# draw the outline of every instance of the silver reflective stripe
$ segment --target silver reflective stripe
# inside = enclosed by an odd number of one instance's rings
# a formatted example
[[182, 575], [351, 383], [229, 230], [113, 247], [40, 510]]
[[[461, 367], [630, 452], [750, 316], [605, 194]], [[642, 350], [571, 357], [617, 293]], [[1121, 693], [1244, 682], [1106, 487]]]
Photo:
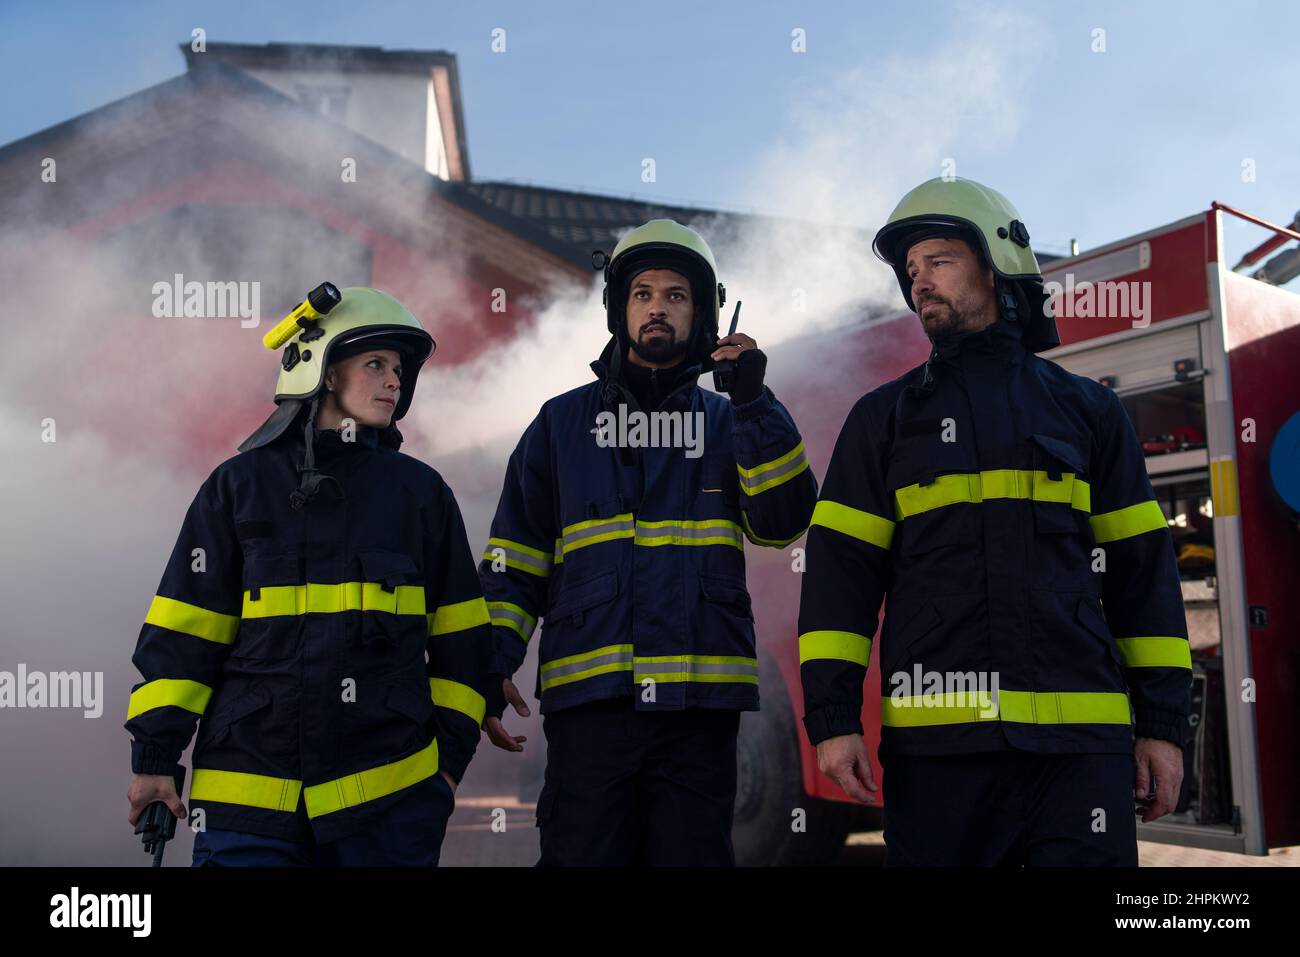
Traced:
[[738, 543], [742, 542], [741, 533], [733, 525], [725, 524], [696, 527], [675, 524], [650, 528], [639, 524], [635, 533], [638, 539], [649, 539], [673, 537], [689, 539], [703, 539], [719, 537], [732, 539]]
[[536, 569], [536, 573], [540, 575], [549, 575], [551, 562], [497, 541], [491, 541], [483, 559], [489, 562], [494, 561], [497, 557], [495, 553], [499, 550], [506, 560], [526, 566], [530, 569]]
[[548, 664], [543, 666], [543, 682], [551, 682], [560, 677], [590, 670], [603, 665], [617, 663], [629, 663], [634, 659], [631, 651], [615, 651], [566, 664], [552, 667]]
[[630, 519], [616, 520], [591, 526], [572, 532], [566, 533], [562, 538], [563, 547], [566, 551], [579, 546], [576, 544], [588, 539], [612, 532], [632, 531], [634, 527], [634, 522]]
[[634, 675], [649, 674], [662, 674], [687, 676], [694, 675], [741, 675], [758, 677], [758, 666], [756, 660], [751, 663], [717, 663], [686, 660], [668, 661], [648, 661], [637, 659], [634, 663]]
[[506, 606], [501, 602], [489, 602], [488, 606], [492, 624], [507, 624], [514, 627], [517, 632], [527, 641], [535, 626], [535, 617]]
[[747, 490], [763, 485], [781, 476], [802, 468], [807, 460], [802, 450], [795, 457], [779, 466], [762, 472], [757, 475], [746, 476], [742, 471], [739, 475], [742, 486]]

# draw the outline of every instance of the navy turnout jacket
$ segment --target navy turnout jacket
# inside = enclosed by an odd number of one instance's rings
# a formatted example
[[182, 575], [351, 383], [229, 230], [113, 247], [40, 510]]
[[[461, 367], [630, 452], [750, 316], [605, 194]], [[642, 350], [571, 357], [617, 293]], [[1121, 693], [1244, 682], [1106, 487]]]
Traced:
[[1191, 661], [1178, 572], [1168, 521], [1153, 493], [1135, 432], [1115, 392], [1025, 350], [1014, 327], [999, 319], [992, 327], [936, 349], [928, 362], [860, 398], [841, 430], [809, 532], [799, 620], [799, 647], [807, 733], [812, 743], [861, 730], [862, 688], [882, 598], [888, 596], [879, 652], [882, 686], [881, 753], [948, 754], [1012, 748], [1043, 752], [1132, 752], [1134, 735], [1183, 743], [1188, 717]]
[[702, 455], [690, 458], [682, 447], [601, 447], [595, 433], [601, 412], [641, 411], [630, 391], [598, 360], [591, 365], [599, 380], [546, 401], [512, 453], [479, 574], [491, 617], [496, 652], [489, 670], [509, 676], [520, 666], [538, 619], [543, 619], [537, 692], [544, 713], [594, 700], [635, 694], [635, 708], [669, 710], [699, 707], [750, 710], [758, 709], [758, 669], [753, 617], [745, 578], [744, 539], [768, 547], [785, 547], [805, 533], [816, 498], [816, 483], [794, 421], [769, 389], [741, 406], [697, 386], [698, 366], [690, 370], [656, 410], [703, 417]]
[[297, 426], [273, 443], [238, 454], [213, 470], [192, 503], [141, 631], [133, 660], [144, 679], [132, 690], [126, 727], [132, 734], [133, 772], [171, 774], [198, 725], [189, 803], [204, 812], [206, 826], [303, 840], [309, 830], [320, 843], [361, 829], [441, 768], [460, 780], [474, 752], [484, 711], [483, 653], [489, 638], [488, 616], [459, 510], [451, 491], [434, 469], [379, 442], [375, 430], [359, 426], [351, 443], [335, 431], [317, 431], [316, 465], [333, 479], [299, 512], [290, 508], [289, 495], [298, 487], [304, 442]]

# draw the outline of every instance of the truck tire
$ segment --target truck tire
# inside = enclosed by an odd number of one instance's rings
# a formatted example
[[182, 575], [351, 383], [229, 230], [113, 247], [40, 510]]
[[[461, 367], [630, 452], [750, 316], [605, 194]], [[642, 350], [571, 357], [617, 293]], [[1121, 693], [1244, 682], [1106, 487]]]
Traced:
[[[800, 760], [800, 737], [802, 733], [778, 668], [760, 658], [761, 711], [743, 713], [738, 743], [738, 787], [732, 837], [738, 866], [813, 866], [833, 863], [839, 856], [849, 833], [867, 819], [855, 805], [811, 798], [803, 790]], [[792, 828], [796, 808], [805, 810], [806, 831], [798, 832]]]

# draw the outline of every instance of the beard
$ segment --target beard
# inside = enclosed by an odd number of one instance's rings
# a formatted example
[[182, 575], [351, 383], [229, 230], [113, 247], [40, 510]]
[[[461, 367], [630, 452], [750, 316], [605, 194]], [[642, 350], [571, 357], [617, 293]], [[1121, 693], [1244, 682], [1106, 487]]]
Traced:
[[[973, 328], [973, 317], [957, 307], [947, 300], [937, 296], [927, 296], [917, 304], [918, 316], [921, 320], [924, 332], [931, 340], [960, 334]], [[923, 315], [926, 305], [938, 304], [940, 308]]]
[[658, 336], [650, 340], [646, 339], [643, 331], [636, 340], [630, 343], [632, 350], [645, 361], [659, 364], [668, 363], [685, 355], [688, 348], [688, 342], [677, 339], [674, 331], [670, 328], [667, 336]]

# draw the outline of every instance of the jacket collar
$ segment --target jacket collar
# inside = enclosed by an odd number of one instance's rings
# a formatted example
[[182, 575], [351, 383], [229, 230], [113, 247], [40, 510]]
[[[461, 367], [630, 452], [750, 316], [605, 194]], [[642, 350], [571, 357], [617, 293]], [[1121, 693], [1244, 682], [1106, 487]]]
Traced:
[[997, 320], [983, 329], [933, 340], [933, 355], [948, 362], [957, 362], [966, 357], [1002, 358], [1010, 364], [1017, 364], [1024, 358], [1023, 331], [1020, 323], [1010, 323], [999, 316]]
[[[619, 346], [617, 338], [612, 337], [597, 359], [590, 363], [590, 368], [603, 385], [602, 398], [605, 405], [611, 407], [617, 404], [620, 392], [624, 399], [631, 399], [635, 402], [627, 385], [624, 370], [628, 364], [625, 356], [617, 355], [615, 351]], [[689, 386], [697, 386], [702, 367], [699, 363], [688, 365], [676, 366], [668, 370], [676, 375], [673, 392], [684, 389]]]
[[934, 370], [945, 364], [959, 368], [969, 361], [991, 360], [1005, 362], [1008, 367], [1021, 364], [1027, 352], [1023, 343], [1023, 327], [1019, 324], [1009, 323], [1000, 316], [995, 322], [981, 330], [932, 340], [932, 350], [919, 375], [907, 388], [910, 393], [919, 396], [927, 395], [935, 389]]
[[[357, 425], [349, 441], [345, 441], [342, 430], [313, 428], [314, 440], [314, 453], [317, 464], [330, 461], [362, 451], [374, 451], [379, 445], [379, 430], [363, 425]], [[297, 424], [288, 431], [289, 445], [297, 455], [301, 456], [304, 445], [304, 434], [301, 422]]]

